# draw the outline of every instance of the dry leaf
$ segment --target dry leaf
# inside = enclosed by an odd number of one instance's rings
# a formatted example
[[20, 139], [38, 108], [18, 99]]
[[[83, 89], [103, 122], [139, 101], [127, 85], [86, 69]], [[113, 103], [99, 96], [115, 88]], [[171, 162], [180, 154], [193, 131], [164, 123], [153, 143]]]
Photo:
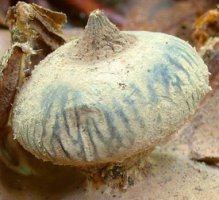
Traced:
[[197, 47], [199, 48], [203, 46], [209, 37], [213, 37], [218, 35], [219, 27], [219, 22], [218, 24], [219, 16], [219, 10], [217, 9], [213, 9], [215, 10], [210, 10], [205, 13], [197, 19], [196, 20], [194, 26], [194, 31], [192, 35], [194, 41], [196, 46]]
[[[66, 16], [61, 13], [51, 11], [41, 7], [35, 4], [27, 4], [23, 2], [19, 2], [16, 6], [10, 8], [8, 11], [6, 20], [12, 35], [12, 42], [26, 42], [28, 41], [33, 48], [39, 48], [45, 47], [49, 48], [51, 52], [61, 45], [65, 43], [65, 40], [61, 29], [63, 25], [66, 21]], [[41, 45], [43, 42], [44, 46]]]
[[[27, 44], [23, 44], [15, 43], [2, 58], [0, 61], [0, 115], [0, 128], [4, 127], [7, 123], [11, 108], [14, 101], [15, 95], [17, 91], [17, 89], [22, 82], [23, 81], [23, 77], [25, 77], [24, 71], [25, 69], [26, 63], [29, 63], [29, 58], [32, 53], [31, 48], [27, 46], [29, 45]], [[28, 52], [26, 51], [29, 50]]]
[[62, 34], [61, 28], [67, 17], [64, 14], [53, 12], [33, 4], [27, 4], [23, 2], [19, 2], [16, 6], [10, 9], [7, 16], [7, 21], [9, 25], [12, 36], [12, 46], [0, 60], [0, 133], [1, 141], [0, 145], [1, 151], [0, 153], [1, 159], [8, 167], [24, 174], [31, 174], [32, 170], [26, 161], [26, 155], [19, 145], [14, 141], [12, 139], [12, 134], [9, 127], [6, 126], [10, 124], [10, 113], [17, 92], [27, 77], [31, 75], [31, 71], [33, 70], [35, 65], [51, 52], [66, 42]]

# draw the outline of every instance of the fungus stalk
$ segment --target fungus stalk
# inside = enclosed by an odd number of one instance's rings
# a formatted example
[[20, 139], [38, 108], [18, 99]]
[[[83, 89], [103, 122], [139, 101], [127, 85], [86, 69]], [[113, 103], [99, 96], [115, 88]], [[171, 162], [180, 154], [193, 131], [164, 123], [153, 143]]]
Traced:
[[88, 20], [87, 26], [86, 26], [84, 34], [79, 40], [77, 44], [77, 48], [78, 50], [76, 54], [76, 58], [77, 57], [84, 60], [91, 59], [99, 59], [111, 56], [115, 54], [120, 52], [129, 46], [134, 42], [134, 37], [130, 35], [123, 33], [121, 33], [117, 27], [109, 21], [109, 20], [104, 14], [104, 13], [99, 10], [95, 10], [97, 11], [92, 12]]

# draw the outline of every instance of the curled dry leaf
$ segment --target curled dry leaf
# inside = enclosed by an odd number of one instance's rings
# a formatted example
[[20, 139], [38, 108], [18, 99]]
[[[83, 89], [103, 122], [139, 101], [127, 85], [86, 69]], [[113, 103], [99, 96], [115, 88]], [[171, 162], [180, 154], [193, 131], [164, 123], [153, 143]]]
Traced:
[[219, 10], [217, 9], [212, 9], [214, 10], [210, 10], [205, 13], [196, 20], [194, 26], [194, 31], [192, 35], [193, 40], [196, 46], [197, 47], [199, 48], [203, 46], [209, 37], [212, 37], [218, 35], [219, 27], [219, 22], [218, 24], [219, 16]]
[[[26, 42], [28, 39], [31, 42], [33, 42], [39, 38], [53, 50], [62, 45], [65, 41], [61, 31], [62, 25], [66, 22], [66, 18], [65, 14], [60, 13], [51, 11], [41, 7], [35, 4], [27, 4], [23, 2], [19, 2], [16, 6], [12, 7], [8, 10], [6, 21], [12, 34], [12, 42]], [[37, 44], [32, 43], [36, 46]]]
[[63, 35], [61, 29], [63, 25], [66, 21], [66, 15], [62, 13], [54, 12], [47, 9], [41, 7], [35, 4], [27, 4], [23, 2], [19, 2], [16, 6], [10, 8], [7, 13], [6, 19], [6, 23], [8, 24], [12, 39], [12, 43], [17, 42], [21, 43], [28, 42], [33, 49], [39, 51], [36, 55], [31, 58], [31, 64], [30, 68], [33, 68], [36, 64], [50, 53], [60, 46], [64, 44], [66, 40]]
[[[1, 153], [1, 160], [12, 169], [20, 169], [8, 158], [16, 158], [12, 155], [18, 155], [17, 160], [23, 161], [22, 154], [16, 154], [16, 152], [22, 152], [19, 145], [12, 145], [12, 142], [8, 142], [6, 147], [5, 144], [7, 140], [6, 136], [10, 128], [9, 117], [16, 93], [18, 89], [23, 83], [27, 77], [31, 75], [31, 72], [36, 64], [54, 50], [66, 42], [62, 34], [61, 28], [67, 17], [64, 14], [50, 11], [34, 4], [27, 4], [23, 2], [19, 2], [16, 6], [12, 7], [8, 12], [7, 17], [7, 22], [9, 26], [12, 37], [12, 46], [4, 56], [0, 59], [0, 74], [1, 72], [0, 82], [0, 133], [2, 140], [6, 140], [1, 142], [1, 147], [4, 148], [4, 153]], [[9, 156], [4, 156], [6, 151]], [[9, 128], [5, 127], [9, 124]]]
[[0, 74], [1, 72], [0, 79], [0, 105], [1, 103], [0, 112], [0, 128], [6, 125], [9, 116], [12, 103], [13, 103], [16, 92], [18, 86], [22, 84], [23, 79], [25, 76], [25, 65], [29, 62], [29, 58], [32, 52], [32, 50], [27, 44], [23, 44], [15, 43], [8, 51], [3, 57], [0, 62]]
[[34, 52], [28, 45], [27, 43], [15, 43], [2, 58], [0, 62], [0, 106], [0, 157], [3, 162], [10, 168], [24, 174], [28, 174], [32, 173], [26, 164], [27, 162], [25, 158], [22, 154], [23, 150], [22, 150], [17, 142], [12, 140], [12, 135], [10, 127], [7, 126], [9, 120], [10, 114], [10, 110], [11, 110], [18, 87], [22, 84], [26, 76], [26, 67], [30, 61], [30, 57]]

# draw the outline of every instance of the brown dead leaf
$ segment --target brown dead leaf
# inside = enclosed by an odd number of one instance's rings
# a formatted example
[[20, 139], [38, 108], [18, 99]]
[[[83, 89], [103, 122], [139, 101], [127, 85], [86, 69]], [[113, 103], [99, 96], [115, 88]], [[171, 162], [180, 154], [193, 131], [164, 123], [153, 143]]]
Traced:
[[31, 51], [25, 52], [29, 49], [28, 44], [23, 44], [15, 43], [2, 58], [0, 61], [0, 115], [0, 128], [4, 127], [7, 123], [11, 108], [14, 101], [15, 95], [17, 91], [17, 89], [22, 82], [23, 81], [23, 77], [25, 77], [25, 69], [26, 63], [29, 63], [29, 58], [32, 53]]
[[[35, 49], [34, 54], [31, 53], [29, 60], [29, 62], [25, 62], [26, 67], [22, 68], [26, 70], [26, 75], [31, 75], [31, 71], [33, 70], [35, 65], [37, 64], [50, 53], [60, 46], [64, 44], [66, 41], [62, 33], [61, 29], [63, 25], [66, 21], [66, 16], [61, 13], [51, 11], [34, 4], [28, 4], [23, 2], [19, 2], [16, 6], [10, 8], [7, 14], [7, 23], [9, 27], [11, 34], [11, 41], [12, 45], [15, 44], [20, 44], [25, 43], [31, 47], [24, 50], [26, 51], [29, 49]], [[15, 62], [17, 60], [12, 60]]]
[[[25, 164], [26, 156], [19, 145], [16, 145], [16, 142], [8, 142], [6, 135], [12, 136], [11, 131], [10, 134], [5, 131], [6, 125], [10, 125], [10, 113], [17, 92], [27, 77], [31, 75], [31, 71], [33, 70], [35, 65], [51, 52], [66, 42], [61, 30], [63, 24], [66, 20], [66, 16], [64, 14], [50, 11], [34, 4], [27, 4], [23, 2], [19, 2], [16, 6], [11, 8], [8, 12], [7, 19], [12, 37], [11, 41], [12, 45], [1, 59], [0, 62], [0, 130], [1, 144], [1, 159], [9, 168], [20, 171], [20, 163]], [[24, 171], [28, 169], [28, 167], [25, 168]], [[28, 173], [33, 170], [29, 170]]]
[[203, 46], [209, 37], [213, 37], [218, 35], [219, 31], [219, 22], [218, 24], [219, 16], [219, 10], [217, 9], [212, 9], [214, 10], [210, 10], [205, 13], [197, 19], [196, 20], [194, 26], [194, 31], [192, 35], [193, 41], [194, 41], [197, 48], [199, 48]]
[[43, 43], [51, 50], [55, 50], [57, 48], [61, 45], [65, 43], [65, 40], [61, 29], [63, 25], [66, 21], [66, 16], [61, 13], [51, 11], [41, 7], [35, 4], [27, 4], [23, 2], [19, 2], [16, 6], [10, 8], [7, 14], [6, 21], [8, 25], [12, 35], [12, 42], [26, 42], [28, 41], [33, 48], [41, 46], [40, 44]]
[[23, 43], [28, 42], [31, 47], [38, 53], [31, 57], [31, 62], [29, 67], [30, 73], [36, 64], [37, 64], [50, 53], [60, 46], [64, 44], [66, 41], [64, 37], [61, 29], [63, 25], [66, 21], [66, 15], [62, 13], [54, 12], [34, 4], [28, 4], [23, 2], [19, 2], [16, 6], [11, 7], [8, 11], [6, 18], [6, 21], [9, 27], [10, 33], [11, 31], [12, 44], [16, 42]]

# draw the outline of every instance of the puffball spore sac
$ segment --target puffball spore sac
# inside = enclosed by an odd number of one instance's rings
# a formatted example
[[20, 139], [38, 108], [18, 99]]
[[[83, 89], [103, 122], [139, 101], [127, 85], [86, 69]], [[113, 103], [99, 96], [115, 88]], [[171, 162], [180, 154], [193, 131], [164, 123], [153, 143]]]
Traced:
[[61, 165], [85, 166], [122, 161], [141, 152], [148, 151], [177, 131], [195, 112], [201, 100], [210, 89], [208, 83], [209, 75], [207, 67], [195, 50], [186, 42], [176, 37], [161, 33], [141, 31], [119, 31], [100, 10], [92, 12], [82, 38], [72, 40], [59, 48], [49, 55], [36, 66], [31, 76], [22, 87], [16, 98], [12, 115], [12, 120], [14, 136], [24, 148], [38, 158]]

